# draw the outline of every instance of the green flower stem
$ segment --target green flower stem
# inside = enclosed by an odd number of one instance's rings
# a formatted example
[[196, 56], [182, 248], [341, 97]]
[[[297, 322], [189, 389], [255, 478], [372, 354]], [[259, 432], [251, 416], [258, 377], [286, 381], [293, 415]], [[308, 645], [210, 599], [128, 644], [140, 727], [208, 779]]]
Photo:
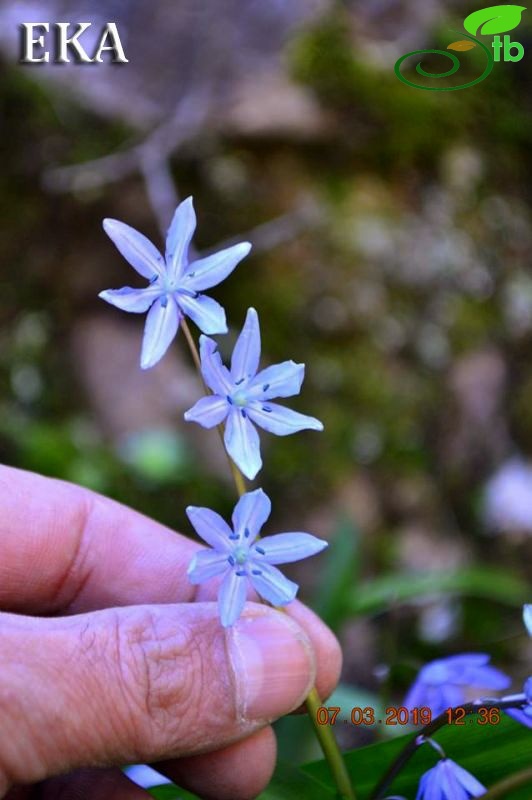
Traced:
[[[356, 800], [356, 796], [349, 777], [342, 754], [330, 725], [319, 725], [317, 719], [317, 712], [322, 703], [315, 686], [313, 687], [306, 700], [305, 704], [314, 728], [319, 743], [329, 767], [337, 788], [339, 799], [344, 800]], [[240, 497], [247, 491], [244, 477], [225, 449], [223, 425], [219, 425], [217, 428], [222, 444], [230, 465], [238, 496]], [[204, 385], [207, 394], [211, 393], [204, 381], [201, 371], [201, 362], [197, 347], [186, 320], [182, 318], [181, 324], [192, 358]], [[276, 606], [276, 610], [286, 613], [286, 608]]]
[[495, 784], [484, 794], [479, 797], [484, 800], [498, 800], [498, 798], [506, 798], [510, 792], [527, 784], [532, 783], [532, 768], [527, 768], [508, 777]]

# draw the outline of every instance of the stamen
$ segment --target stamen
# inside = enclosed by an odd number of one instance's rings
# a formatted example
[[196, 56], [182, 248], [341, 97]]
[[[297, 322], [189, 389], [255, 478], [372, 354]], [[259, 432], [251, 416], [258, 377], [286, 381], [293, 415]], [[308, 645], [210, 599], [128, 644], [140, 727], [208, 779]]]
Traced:
[[262, 571], [258, 569], [253, 569], [252, 572], [253, 575], [262, 575]]
[[247, 418], [247, 415], [245, 409], [242, 408], [241, 410], [241, 414], [243, 418]]
[[152, 285], [157, 281], [159, 276], [156, 274], [149, 280], [150, 285]]
[[271, 413], [272, 412], [272, 408], [268, 406], [264, 405], [263, 407], [262, 405], [262, 410], [266, 412]]
[[231, 566], [233, 566], [235, 565], [235, 561], [233, 557], [231, 556], [228, 557], [228, 562], [229, 562]]
[[267, 391], [269, 389], [270, 385], [271, 384], [267, 383], [263, 385], [262, 389], [263, 391]]
[[237, 534], [233, 532], [233, 533], [229, 535], [229, 539], [234, 540], [238, 540], [239, 537], [238, 534]]
[[247, 538], [249, 538], [250, 534], [249, 528], [246, 528], [244, 532], [244, 536]]
[[198, 297], [198, 293], [199, 292], [180, 287], [178, 291], [179, 293], [191, 298], [194, 299]]
[[226, 398], [229, 404], [232, 405], [233, 405], [233, 401], [229, 395], [227, 395]]
[[265, 555], [265, 552], [263, 548], [257, 545], [255, 548], [256, 552], [260, 553], [261, 555]]
[[235, 385], [239, 385], [244, 382], [245, 378], [243, 378], [239, 379], [239, 380], [235, 382]]
[[166, 308], [168, 304], [168, 298], [166, 295], [161, 298], [161, 304], [162, 308]]
[[246, 576], [246, 572], [244, 571], [236, 571], [235, 575], [239, 577]]

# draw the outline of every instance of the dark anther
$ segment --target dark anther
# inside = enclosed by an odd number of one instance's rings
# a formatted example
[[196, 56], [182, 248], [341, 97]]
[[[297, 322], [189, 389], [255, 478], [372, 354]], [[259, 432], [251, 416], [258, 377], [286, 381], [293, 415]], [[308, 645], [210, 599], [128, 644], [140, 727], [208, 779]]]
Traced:
[[233, 565], [234, 567], [235, 562], [234, 558], [231, 556], [228, 557], [228, 561], [232, 567]]
[[246, 574], [246, 572], [244, 571], [237, 571], [235, 574], [239, 577], [245, 576]]
[[249, 528], [246, 528], [244, 532], [244, 536], [247, 538], [249, 538], [250, 534]]
[[253, 569], [252, 572], [253, 575], [262, 575], [262, 571], [258, 569]]
[[266, 412], [271, 413], [272, 412], [272, 408], [268, 406], [264, 405], [263, 407], [262, 405], [262, 410]]
[[270, 384], [267, 383], [263, 385], [263, 391], [267, 391], [269, 389], [270, 385]]
[[235, 382], [235, 385], [240, 385], [242, 382], [243, 384], [244, 378], [243, 378], [239, 379], [239, 380]]
[[227, 394], [226, 398], [229, 404], [232, 405], [233, 405], [233, 402], [230, 396], [228, 395]]
[[233, 540], [237, 540], [239, 538], [238, 534], [234, 533], [233, 533], [229, 535], [229, 539]]
[[247, 415], [245, 409], [241, 409], [241, 414], [243, 418], [247, 418]]
[[168, 298], [167, 296], [163, 296], [161, 299], [161, 304], [162, 308], [166, 308], [168, 304]]
[[257, 552], [261, 554], [261, 555], [265, 555], [265, 552], [263, 548], [259, 546], [255, 546], [256, 553]]
[[154, 284], [158, 279], [159, 276], [156, 273], [150, 280], [150, 285]]

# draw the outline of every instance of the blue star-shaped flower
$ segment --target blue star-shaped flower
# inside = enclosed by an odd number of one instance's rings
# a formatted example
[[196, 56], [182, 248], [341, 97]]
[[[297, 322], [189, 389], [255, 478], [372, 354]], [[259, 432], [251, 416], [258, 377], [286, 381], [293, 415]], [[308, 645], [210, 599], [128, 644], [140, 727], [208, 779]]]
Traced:
[[486, 788], [470, 773], [461, 767], [451, 759], [446, 758], [440, 760], [436, 766], [428, 771], [422, 776], [415, 800], [469, 800], [474, 797], [478, 797], [486, 792]]
[[[532, 729], [532, 675], [525, 682], [523, 690], [525, 694], [527, 705], [520, 709], [506, 709], [507, 714], [514, 719], [527, 727]], [[524, 623], [530, 636], [532, 637], [532, 604], [528, 604], [523, 606], [523, 615]]]
[[201, 399], [185, 414], [185, 420], [196, 422], [208, 429], [226, 421], [224, 439], [228, 453], [243, 473], [251, 480], [256, 476], [262, 466], [259, 437], [255, 425], [282, 437], [305, 429], [323, 430], [323, 425], [318, 419], [304, 415], [272, 402], [272, 398], [289, 397], [299, 393], [304, 375], [304, 365], [289, 360], [258, 372], [261, 349], [261, 342], [258, 315], [254, 308], [249, 308], [245, 323], [233, 351], [230, 370], [223, 365], [215, 342], [206, 336], [200, 337], [201, 364], [203, 377], [212, 394]]
[[210, 509], [190, 506], [185, 510], [198, 535], [213, 549], [197, 551], [191, 562], [187, 574], [192, 584], [200, 584], [216, 576], [223, 576], [219, 596], [219, 609], [222, 626], [229, 627], [239, 618], [245, 602], [249, 583], [262, 598], [276, 606], [286, 605], [295, 598], [298, 588], [297, 584], [289, 580], [273, 565], [294, 562], [318, 553], [327, 546], [326, 542], [307, 533], [297, 532], [283, 533], [256, 540], [271, 511], [271, 502], [261, 488], [243, 495], [235, 507], [232, 517], [232, 528], [215, 512]]
[[144, 235], [122, 222], [105, 218], [103, 225], [106, 232], [121, 253], [140, 275], [149, 280], [149, 285], [142, 289], [127, 287], [116, 290], [104, 290], [98, 295], [111, 304], [127, 312], [140, 313], [148, 311], [144, 333], [141, 356], [141, 368], [146, 369], [155, 365], [163, 356], [177, 333], [180, 321], [184, 315], [188, 315], [205, 334], [227, 333], [225, 311], [216, 301], [200, 292], [215, 286], [227, 277], [252, 248], [246, 241], [189, 264], [188, 251], [196, 226], [196, 219], [191, 196], [178, 206], [167, 234], [165, 258]]
[[485, 654], [462, 654], [432, 661], [422, 668], [405, 698], [404, 705], [409, 708], [430, 707], [434, 716], [444, 712], [447, 708], [462, 705], [466, 700], [466, 690], [474, 688], [494, 690], [504, 690], [511, 684], [510, 679], [503, 673], [489, 664], [490, 656]]

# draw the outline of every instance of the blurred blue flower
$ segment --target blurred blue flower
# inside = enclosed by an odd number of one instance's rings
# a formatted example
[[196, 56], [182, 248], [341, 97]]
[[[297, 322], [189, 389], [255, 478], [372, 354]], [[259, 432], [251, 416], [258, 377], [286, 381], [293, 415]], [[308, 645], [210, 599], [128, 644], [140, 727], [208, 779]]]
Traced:
[[483, 690], [504, 690], [511, 684], [510, 679], [503, 673], [489, 664], [490, 656], [485, 654], [462, 654], [433, 661], [424, 666], [420, 671], [414, 683], [407, 694], [404, 703], [408, 708], [430, 707], [434, 716], [440, 714], [448, 708], [463, 704], [466, 700], [466, 690], [477, 688]]
[[506, 713], [511, 717], [522, 724], [532, 729], [532, 676], [526, 680], [523, 689], [528, 705], [521, 709], [506, 709]]
[[185, 413], [185, 420], [196, 422], [206, 428], [212, 428], [226, 420], [224, 439], [227, 451], [242, 472], [250, 479], [254, 479], [262, 465], [259, 436], [254, 425], [280, 436], [291, 434], [306, 429], [323, 430], [323, 425], [318, 419], [296, 412], [278, 404], [270, 402], [272, 398], [293, 396], [299, 393], [304, 375], [304, 365], [286, 361], [257, 372], [261, 353], [261, 341], [258, 315], [254, 308], [249, 308], [245, 322], [233, 351], [230, 370], [223, 365], [215, 342], [206, 336], [200, 337], [200, 348], [202, 372], [205, 382], [212, 394], [201, 399]]
[[167, 235], [165, 258], [144, 235], [122, 222], [105, 218], [103, 225], [106, 232], [121, 253], [140, 275], [149, 280], [149, 285], [142, 289], [126, 287], [116, 290], [104, 290], [98, 296], [122, 310], [134, 313], [147, 313], [141, 356], [141, 368], [146, 369], [155, 365], [163, 356], [176, 335], [181, 320], [185, 314], [206, 334], [227, 333], [225, 311], [216, 301], [200, 292], [217, 285], [228, 276], [251, 249], [251, 244], [244, 242], [190, 263], [188, 259], [188, 251], [196, 226], [196, 219], [191, 196], [178, 205]]
[[262, 598], [274, 605], [285, 605], [295, 598], [298, 588], [297, 584], [289, 580], [272, 565], [297, 561], [320, 552], [327, 546], [326, 542], [307, 533], [293, 532], [274, 535], [257, 541], [258, 534], [271, 513], [271, 502], [261, 488], [243, 495], [235, 507], [232, 517], [232, 528], [215, 512], [209, 509], [189, 506], [186, 510], [190, 521], [197, 533], [213, 549], [197, 551], [191, 562], [187, 574], [192, 584], [199, 584], [217, 576], [223, 576], [219, 594], [219, 609], [222, 626], [231, 626], [241, 614], [246, 598], [246, 592], [249, 583]]
[[532, 637], [532, 604], [526, 604], [523, 608], [523, 615], [524, 623], [530, 636]]
[[469, 800], [473, 797], [478, 797], [486, 792], [486, 788], [472, 775], [451, 759], [445, 758], [440, 760], [436, 766], [428, 771], [422, 777], [418, 789], [416, 800]]

